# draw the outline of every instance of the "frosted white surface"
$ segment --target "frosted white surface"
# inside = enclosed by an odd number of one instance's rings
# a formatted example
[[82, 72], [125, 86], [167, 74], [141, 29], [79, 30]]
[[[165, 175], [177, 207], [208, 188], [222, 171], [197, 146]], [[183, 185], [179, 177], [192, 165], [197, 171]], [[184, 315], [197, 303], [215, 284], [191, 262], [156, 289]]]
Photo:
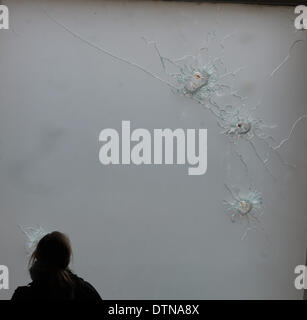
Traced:
[[[243, 96], [248, 96], [251, 106], [263, 99], [257, 115], [268, 123], [279, 125], [273, 132], [277, 143], [287, 137], [295, 120], [306, 113], [307, 43], [297, 43], [285, 65], [270, 78], [270, 74], [286, 57], [293, 42], [306, 35], [307, 31], [295, 32], [293, 8], [239, 5], [224, 5], [218, 14], [217, 5], [150, 1], [40, 1], [21, 1], [9, 0], [4, 2], [10, 8], [10, 31], [0, 30], [0, 255], [0, 264], [8, 265], [10, 272], [10, 291], [0, 290], [0, 299], [9, 299], [15, 288], [29, 281], [23, 235], [17, 225], [38, 225], [65, 232], [71, 239], [74, 253], [73, 268], [80, 276], [91, 282], [106, 299], [286, 299], [302, 299], [302, 292], [294, 288], [294, 267], [305, 262], [307, 235], [306, 231], [307, 187], [307, 123], [304, 119], [296, 128], [291, 137], [279, 150], [287, 161], [296, 164], [296, 170], [284, 167], [274, 154], [268, 163], [277, 181], [266, 172], [246, 142], [239, 147], [249, 165], [254, 185], [263, 195], [265, 208], [261, 220], [268, 237], [251, 231], [244, 241], [239, 240], [246, 226], [231, 223], [222, 202], [227, 195], [223, 183], [242, 184], [246, 182], [241, 163], [229, 152], [229, 143], [211, 114], [189, 99], [172, 93], [167, 86], [137, 69], [98, 52], [64, 30], [45, 15], [43, 9], [86, 39], [163, 76], [160, 62], [152, 47], [145, 44], [142, 37], [156, 41], [164, 55], [176, 58], [199, 51], [208, 31], [216, 30], [220, 38], [235, 31], [235, 35], [225, 39], [225, 62], [232, 69], [246, 67], [237, 75], [236, 86]], [[99, 162], [98, 133], [105, 128], [120, 128], [122, 120], [130, 120], [133, 128], [208, 128], [208, 172], [202, 176], [188, 176], [184, 166], [102, 166]], [[266, 148], [259, 142], [259, 151], [263, 156]]]

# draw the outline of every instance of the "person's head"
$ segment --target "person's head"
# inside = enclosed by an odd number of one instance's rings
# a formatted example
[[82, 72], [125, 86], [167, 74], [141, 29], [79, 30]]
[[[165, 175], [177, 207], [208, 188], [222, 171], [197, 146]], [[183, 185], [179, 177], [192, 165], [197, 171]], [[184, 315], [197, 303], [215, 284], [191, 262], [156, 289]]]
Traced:
[[[58, 231], [54, 231], [44, 236], [38, 243], [36, 248], [31, 257], [29, 262], [30, 266], [29, 271], [32, 279], [36, 285], [49, 288], [50, 295], [58, 298], [62, 295], [65, 298], [71, 298], [73, 294], [73, 283], [68, 268], [72, 254], [72, 251], [69, 239], [66, 235]], [[59, 294], [59, 290], [61, 290], [60, 296]]]
[[35, 263], [42, 265], [51, 270], [64, 270], [68, 267], [72, 253], [72, 251], [69, 239], [66, 235], [58, 231], [54, 231], [44, 236], [38, 243], [36, 248], [31, 257], [30, 262], [32, 265]]

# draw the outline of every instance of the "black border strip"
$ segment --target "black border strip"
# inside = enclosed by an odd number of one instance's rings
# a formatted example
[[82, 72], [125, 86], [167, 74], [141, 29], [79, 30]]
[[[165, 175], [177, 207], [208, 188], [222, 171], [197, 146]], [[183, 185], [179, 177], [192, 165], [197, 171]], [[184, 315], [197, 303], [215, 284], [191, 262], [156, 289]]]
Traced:
[[211, 3], [215, 3], [240, 4], [251, 4], [266, 5], [270, 5], [291, 6], [295, 6], [300, 5], [302, 4], [307, 6], [307, 0], [163, 0], [161, 1], [182, 2], [186, 2], [205, 3], [207, 2]]

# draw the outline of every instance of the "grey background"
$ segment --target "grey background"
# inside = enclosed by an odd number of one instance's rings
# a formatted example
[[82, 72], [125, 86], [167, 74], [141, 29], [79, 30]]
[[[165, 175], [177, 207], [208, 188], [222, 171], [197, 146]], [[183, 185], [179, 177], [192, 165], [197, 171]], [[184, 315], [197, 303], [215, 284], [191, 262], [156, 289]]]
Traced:
[[[301, 299], [304, 292], [294, 289], [294, 267], [305, 262], [306, 242], [306, 174], [306, 121], [300, 123], [290, 141], [281, 150], [283, 156], [297, 166], [296, 171], [283, 168], [275, 156], [271, 163], [271, 169], [278, 178], [276, 182], [268, 175], [247, 144], [240, 146], [248, 161], [254, 184], [264, 194], [265, 212], [261, 219], [265, 232], [251, 231], [244, 241], [239, 240], [245, 228], [242, 224], [232, 224], [221, 201], [229, 196], [223, 186], [225, 182], [246, 183], [243, 169], [229, 152], [229, 145], [210, 114], [188, 99], [175, 95], [165, 86], [140, 71], [100, 53], [68, 34], [45, 15], [43, 9], [89, 40], [162, 75], [158, 58], [152, 47], [145, 44], [141, 36], [157, 41], [165, 56], [178, 57], [196, 52], [203, 44], [206, 32], [216, 30], [219, 39], [237, 30], [236, 35], [225, 41], [225, 62], [232, 69], [244, 66], [235, 83], [242, 95], [248, 95], [251, 107], [261, 98], [263, 103], [256, 114], [270, 124], [279, 125], [273, 132], [277, 142], [287, 135], [293, 122], [302, 114], [306, 113], [306, 42], [296, 45], [287, 64], [271, 80], [268, 75], [284, 58], [294, 40], [307, 35], [307, 31], [295, 32], [293, 8], [244, 5], [220, 5], [205, 4], [147, 1], [51, 1], [4, 1], [10, 8], [10, 31], [0, 30], [0, 213], [0, 264], [8, 265], [10, 272], [10, 291], [0, 290], [0, 299], [10, 298], [15, 288], [29, 281], [23, 235], [17, 224], [33, 226], [38, 223], [49, 230], [59, 230], [68, 234], [72, 241], [74, 253], [73, 270], [92, 283], [106, 299], [274, 299]], [[98, 159], [98, 134], [105, 127], [120, 129], [122, 120], [130, 120], [133, 128], [208, 128], [208, 172], [202, 176], [188, 176], [186, 166], [102, 166]], [[264, 145], [257, 144], [263, 155]]]

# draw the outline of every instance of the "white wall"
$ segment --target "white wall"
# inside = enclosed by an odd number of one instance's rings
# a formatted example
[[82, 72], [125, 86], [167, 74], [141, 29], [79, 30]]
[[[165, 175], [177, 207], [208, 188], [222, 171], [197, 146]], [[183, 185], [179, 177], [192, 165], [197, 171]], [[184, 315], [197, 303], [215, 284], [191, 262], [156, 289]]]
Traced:
[[[40, 5], [34, 1], [6, 0], [11, 15], [9, 31], [0, 30], [0, 206], [1, 212], [0, 235], [0, 263], [10, 268], [10, 291], [0, 290], [0, 298], [10, 298], [16, 286], [23, 285], [28, 281], [23, 235], [17, 226], [40, 224], [50, 230], [58, 229], [70, 235], [74, 251], [73, 269], [81, 276], [91, 282], [106, 299], [241, 299], [302, 299], [302, 292], [294, 288], [294, 266], [304, 264], [307, 239], [306, 230], [307, 150], [306, 120], [298, 125], [292, 138], [281, 150], [284, 158], [297, 165], [296, 170], [285, 169], [275, 157], [271, 168], [278, 177], [276, 182], [268, 175], [246, 143], [242, 149], [248, 160], [254, 184], [264, 194], [265, 212], [261, 220], [266, 233], [251, 231], [245, 241], [240, 241], [245, 225], [232, 224], [224, 209], [222, 201], [227, 195], [223, 185], [230, 174], [234, 183], [243, 182], [242, 169], [228, 151], [228, 143], [212, 116], [190, 100], [172, 93], [168, 87], [136, 69], [100, 53], [69, 34], [45, 15], [44, 10], [92, 42], [102, 46], [163, 76], [157, 56], [152, 47], [145, 44], [141, 36], [157, 41], [165, 56], [178, 57], [196, 52], [203, 44], [206, 32], [216, 30], [219, 39], [237, 30], [236, 35], [225, 41], [225, 62], [231, 68], [246, 67], [237, 77], [236, 86], [252, 106], [261, 98], [263, 102], [257, 114], [268, 123], [279, 125], [273, 132], [277, 142], [287, 135], [293, 122], [302, 114], [307, 113], [306, 102], [306, 43], [297, 43], [287, 64], [270, 80], [269, 74], [284, 58], [294, 40], [307, 34], [293, 31], [293, 8], [239, 5], [222, 5], [218, 16], [218, 5], [151, 1], [45, 1]], [[131, 120], [133, 128], [195, 128], [204, 127], [208, 129], [208, 172], [203, 176], [188, 176], [185, 166], [102, 166], [98, 160], [98, 136], [101, 129], [109, 127], [120, 129], [121, 120]]]

